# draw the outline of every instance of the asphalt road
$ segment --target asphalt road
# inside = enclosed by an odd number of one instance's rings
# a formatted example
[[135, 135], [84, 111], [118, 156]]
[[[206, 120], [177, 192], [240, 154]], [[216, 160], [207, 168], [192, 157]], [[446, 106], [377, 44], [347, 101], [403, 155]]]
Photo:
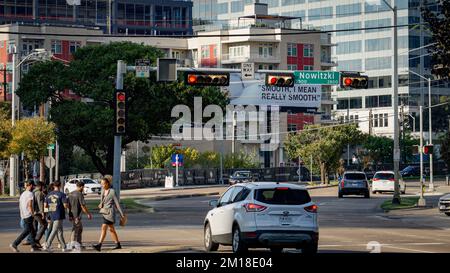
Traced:
[[[424, 210], [413, 210], [384, 213], [379, 207], [382, 202], [393, 197], [388, 194], [382, 194], [372, 195], [370, 199], [358, 197], [337, 198], [337, 187], [331, 188], [310, 190], [311, 197], [319, 206], [319, 225], [320, 229], [319, 252], [347, 252], [352, 253], [376, 250], [383, 252], [425, 253], [432, 252], [450, 252], [450, 217], [438, 213], [436, 207]], [[125, 229], [119, 228], [119, 234], [125, 248], [129, 248], [144, 252], [152, 252], [151, 246], [159, 252], [203, 252], [203, 235], [202, 225], [205, 214], [209, 210], [208, 201], [219, 196], [209, 196], [205, 197], [182, 198], [144, 203], [154, 208], [154, 213], [148, 213], [130, 214], [128, 225]], [[0, 202], [0, 252], [8, 252], [7, 244], [18, 234], [18, 211], [16, 202]], [[84, 240], [88, 243], [94, 242], [98, 236], [98, 228], [101, 224], [101, 217], [96, 215], [92, 221], [84, 220], [85, 232]], [[407, 194], [415, 194], [418, 190], [418, 186], [413, 183], [408, 183]], [[440, 195], [427, 196], [428, 203], [435, 205]], [[66, 220], [66, 239], [70, 230], [70, 224]], [[218, 251], [229, 252], [231, 247], [221, 247]], [[290, 252], [295, 250], [286, 250]]]

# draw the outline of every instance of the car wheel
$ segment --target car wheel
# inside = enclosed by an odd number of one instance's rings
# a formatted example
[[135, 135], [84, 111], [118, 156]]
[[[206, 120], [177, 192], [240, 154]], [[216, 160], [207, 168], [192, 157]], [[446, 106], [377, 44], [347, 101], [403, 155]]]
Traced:
[[368, 192], [364, 194], [364, 198], [370, 198], [370, 196], [369, 192]]
[[445, 215], [450, 216], [450, 212], [445, 212]]
[[343, 195], [339, 190], [338, 194], [338, 198], [343, 198]]
[[219, 244], [214, 242], [213, 243], [211, 229], [209, 223], [205, 226], [204, 233], [204, 240], [205, 248], [207, 252], [217, 251], [219, 247]]
[[237, 226], [236, 225], [233, 229], [232, 247], [233, 253], [243, 253], [247, 252], [248, 249], [243, 241], [242, 241], [239, 227]]
[[302, 248], [302, 253], [305, 254], [316, 254], [318, 251], [318, 244], [316, 241], [315, 243], [311, 243], [306, 246]]
[[282, 253], [283, 249], [282, 247], [271, 247], [270, 250], [271, 252], [277, 254]]
[[375, 191], [372, 191], [372, 194], [377, 194], [379, 192]]

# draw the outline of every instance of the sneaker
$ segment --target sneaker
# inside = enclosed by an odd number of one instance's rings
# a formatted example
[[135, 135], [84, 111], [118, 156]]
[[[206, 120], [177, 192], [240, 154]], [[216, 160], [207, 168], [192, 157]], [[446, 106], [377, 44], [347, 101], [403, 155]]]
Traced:
[[30, 252], [33, 252], [40, 251], [40, 248], [34, 247], [33, 246], [30, 250]]
[[50, 251], [48, 246], [46, 242], [45, 242], [42, 247], [42, 250], [46, 251]]
[[60, 249], [62, 248], [60, 243], [59, 242], [57, 246], [59, 250]]
[[41, 244], [40, 243], [36, 243], [35, 247], [41, 249], [43, 248]]
[[30, 245], [32, 244], [28, 241], [25, 241], [21, 244], [24, 245]]
[[17, 253], [18, 252], [20, 251], [18, 249], [16, 245], [15, 247], [13, 244], [10, 244], [9, 246], [13, 252]]

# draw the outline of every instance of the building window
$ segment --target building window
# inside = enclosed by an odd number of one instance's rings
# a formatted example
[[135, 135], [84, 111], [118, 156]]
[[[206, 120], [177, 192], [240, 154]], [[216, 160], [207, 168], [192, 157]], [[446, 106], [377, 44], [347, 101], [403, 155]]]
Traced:
[[384, 127], [388, 127], [388, 115], [386, 112], [384, 115]]
[[313, 57], [314, 55], [314, 45], [312, 44], [304, 44], [304, 46], [303, 53], [304, 57]]
[[[347, 23], [337, 24], [336, 26], [336, 30], [341, 30], [356, 29], [360, 29], [361, 27], [361, 22], [355, 22], [351, 23]], [[354, 30], [352, 31], [340, 31], [336, 32], [336, 36], [350, 35], [355, 34], [360, 34], [361, 32], [361, 30]]]
[[350, 101], [350, 109], [358, 109], [362, 108], [362, 98], [360, 97], [358, 98], [351, 98]]
[[366, 52], [375, 51], [387, 50], [391, 49], [391, 38], [382, 38], [380, 39], [369, 39], [365, 41], [365, 50]]
[[366, 61], [366, 65], [365, 69], [368, 70], [373, 70], [390, 69], [392, 64], [391, 59], [391, 57], [377, 57], [375, 58], [367, 58]]
[[76, 50], [81, 47], [81, 43], [76, 41], [71, 41], [69, 45], [69, 49], [71, 54], [75, 53]]
[[310, 9], [309, 11], [308, 16], [309, 21], [325, 19], [332, 18], [333, 16], [333, 7], [325, 7], [323, 8]]
[[[371, 28], [386, 27], [391, 25], [391, 19], [389, 18], [385, 19], [383, 19], [369, 20], [365, 22], [365, 28]], [[391, 29], [389, 28], [382, 28], [380, 29], [369, 29], [365, 30], [366, 33], [377, 32], [385, 31], [389, 31]], [[400, 23], [397, 24], [401, 25]]]
[[232, 13], [239, 12], [243, 12], [244, 8], [244, 4], [243, 1], [234, 1], [232, 2], [231, 3], [231, 11]]
[[379, 107], [390, 107], [392, 106], [391, 95], [381, 95], [383, 96], [379, 96]]
[[352, 4], [336, 6], [336, 17], [342, 17], [349, 16], [360, 15], [361, 13], [361, 4], [357, 3], [359, 4]]
[[294, 71], [298, 69], [297, 65], [295, 64], [291, 65], [287, 65], [288, 70], [290, 70]]
[[51, 52], [54, 54], [62, 54], [62, 42], [59, 40], [52, 40], [51, 45]]
[[336, 49], [336, 53], [339, 54], [347, 54], [358, 53], [362, 51], [362, 42], [360, 41], [351, 41], [349, 42], [340, 42], [338, 45]]
[[338, 70], [341, 71], [362, 71], [362, 62], [359, 58], [359, 60], [342, 60], [344, 61], [339, 60], [338, 63]]
[[289, 43], [287, 45], [287, 55], [289, 56], [296, 57], [297, 55], [297, 44]]
[[210, 58], [210, 53], [209, 46], [207, 45], [205, 46], [201, 46], [201, 55], [202, 59], [205, 59]]
[[259, 56], [262, 57], [266, 57], [273, 56], [273, 46], [268, 44], [261, 44], [259, 47]]
[[304, 65], [303, 68], [303, 70], [314, 70], [313, 66], [311, 65]]
[[372, 119], [373, 123], [373, 127], [379, 127], [378, 120], [378, 114], [374, 114], [373, 117], [373, 121]]

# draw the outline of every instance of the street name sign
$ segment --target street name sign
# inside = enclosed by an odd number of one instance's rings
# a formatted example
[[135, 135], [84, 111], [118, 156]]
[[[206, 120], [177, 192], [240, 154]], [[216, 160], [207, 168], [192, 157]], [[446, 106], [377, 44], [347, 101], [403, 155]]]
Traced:
[[242, 80], [252, 80], [255, 78], [254, 69], [254, 63], [242, 63], [241, 68], [241, 74]]
[[339, 85], [340, 76], [340, 72], [330, 71], [296, 71], [294, 72], [295, 84], [316, 85]]
[[138, 60], [136, 60], [136, 68], [135, 66], [136, 73], [136, 77], [141, 78], [148, 78], [150, 75], [150, 60], [142, 59]]

